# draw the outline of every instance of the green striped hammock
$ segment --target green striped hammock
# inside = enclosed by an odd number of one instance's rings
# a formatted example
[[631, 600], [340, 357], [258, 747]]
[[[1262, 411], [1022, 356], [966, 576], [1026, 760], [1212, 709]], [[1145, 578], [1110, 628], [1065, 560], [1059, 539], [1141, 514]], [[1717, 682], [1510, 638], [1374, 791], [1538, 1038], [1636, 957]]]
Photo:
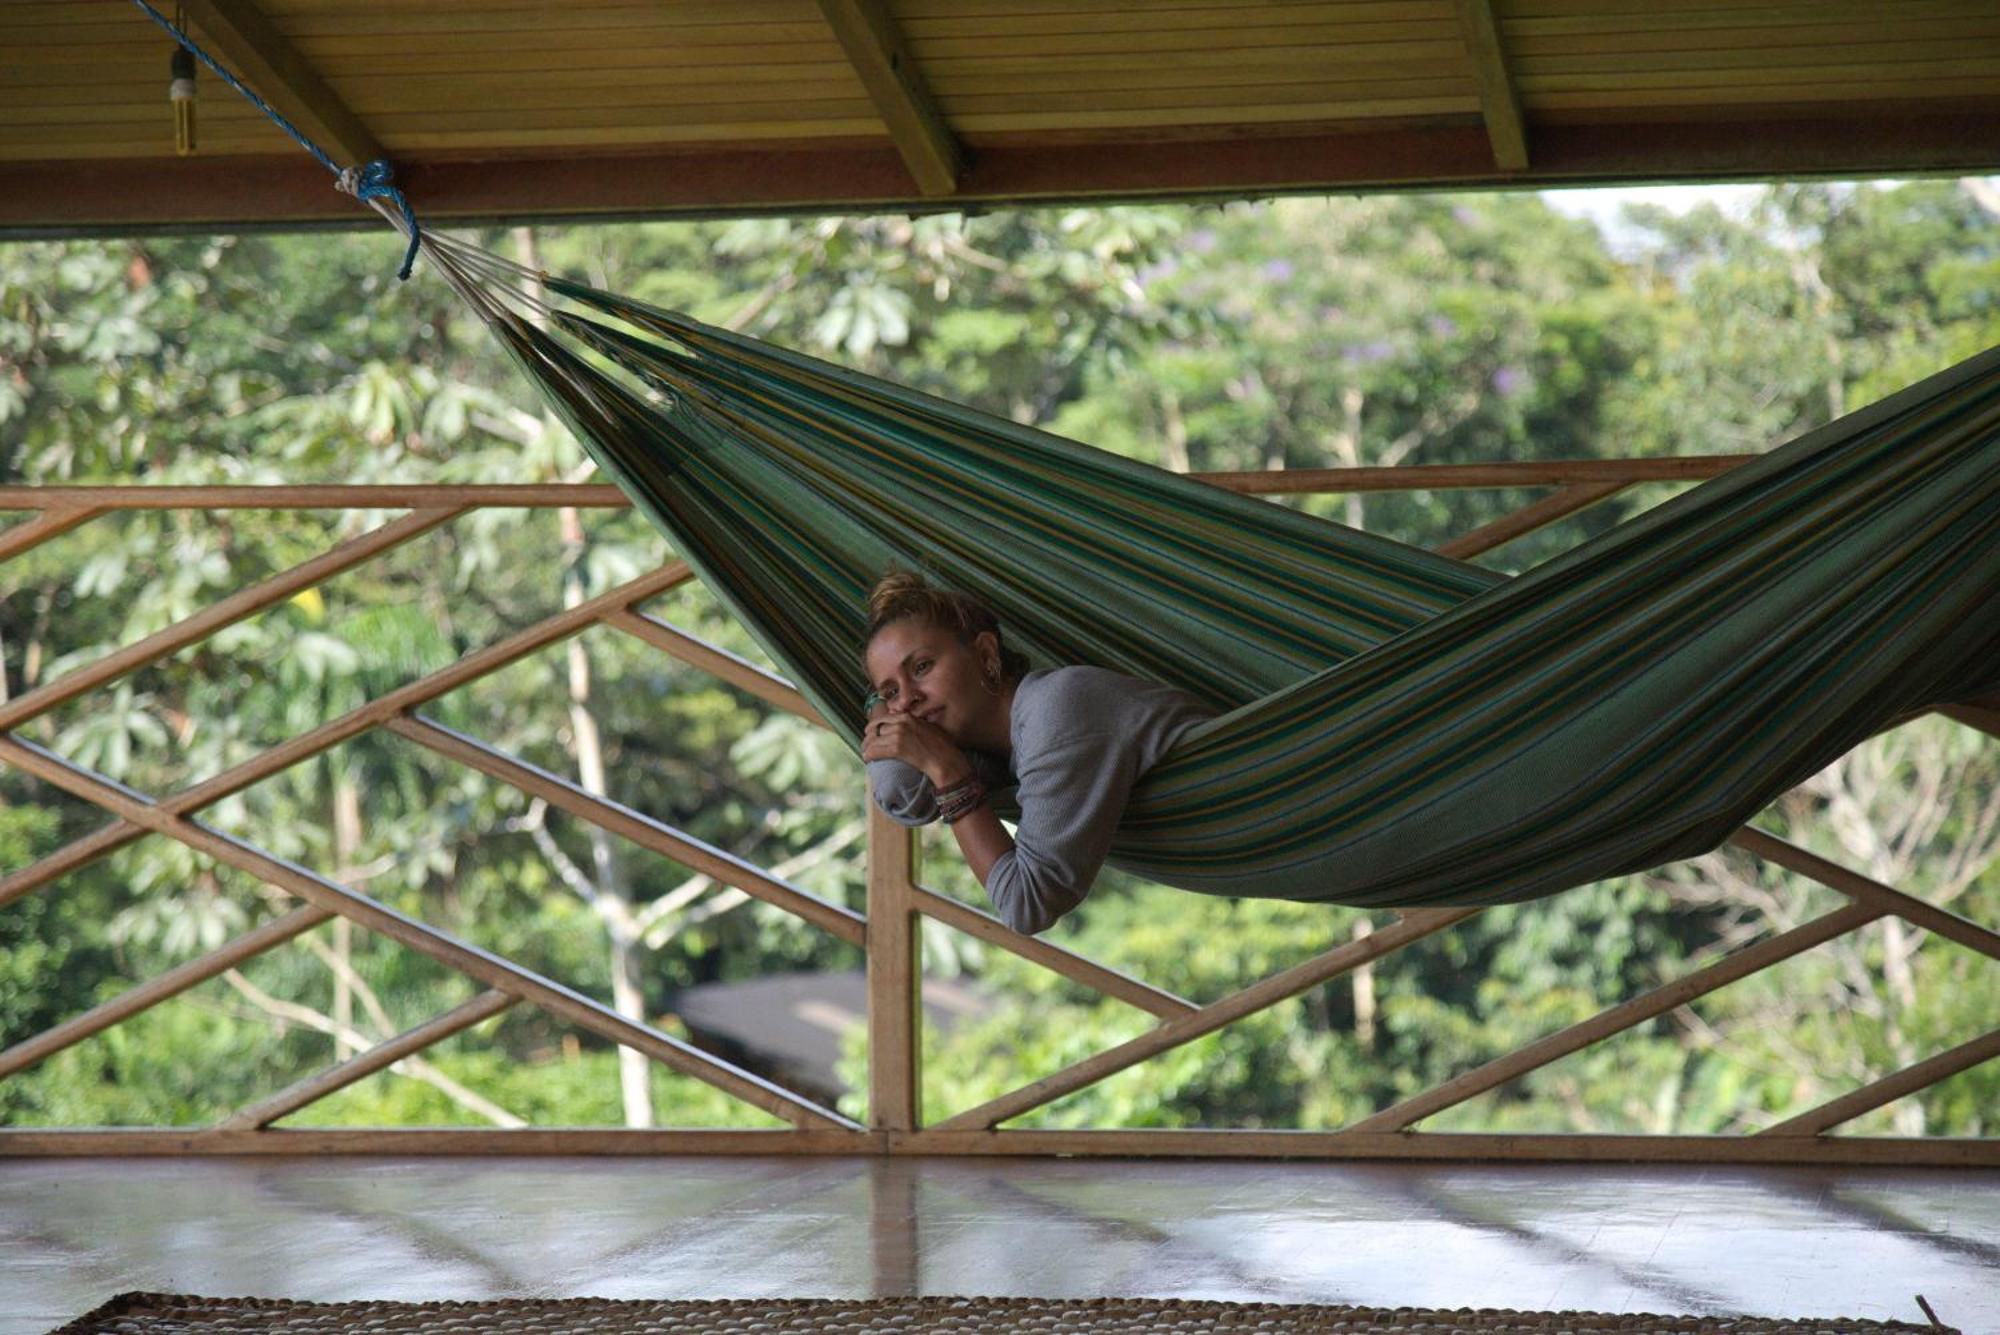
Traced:
[[1089, 663], [1181, 687], [1219, 711], [1140, 780], [1109, 856], [1113, 866], [1190, 891], [1374, 906], [1481, 904], [1527, 899], [1709, 851], [1769, 802], [1887, 724], [2000, 683], [2000, 350], [1990, 351], [1805, 435], [1514, 578], [1196, 481], [582, 285], [540, 275], [561, 302], [534, 322], [515, 313], [523, 272], [459, 243], [425, 237], [442, 273], [476, 306], [590, 451], [857, 752], [867, 684], [859, 659], [868, 591], [887, 566], [906, 565], [985, 600], [1035, 666]]

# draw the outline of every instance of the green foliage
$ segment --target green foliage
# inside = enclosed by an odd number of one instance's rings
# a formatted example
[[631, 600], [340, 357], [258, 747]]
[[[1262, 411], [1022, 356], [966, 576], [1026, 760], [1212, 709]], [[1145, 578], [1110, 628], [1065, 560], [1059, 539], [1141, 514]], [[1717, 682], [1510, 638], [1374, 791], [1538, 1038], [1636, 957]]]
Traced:
[[[1509, 194], [542, 229], [480, 239], [536, 263], [1147, 461], [1193, 471], [1757, 451], [2000, 340], [2000, 257], [1993, 220], [1951, 181], [1883, 188], [1772, 187], [1752, 213], [1633, 211], [1636, 243], [1614, 256], [1591, 227]], [[396, 239], [372, 235], [40, 243], [0, 247], [0, 477], [24, 483], [529, 482], [585, 478], [584, 455], [441, 283], [395, 283]], [[1013, 1126], [1339, 1127], [1823, 911], [1828, 897], [1768, 868], [1721, 857], [1495, 910], [1015, 1119]], [[859, 965], [855, 949], [719, 887], [376, 728], [202, 810], [200, 819], [598, 998], [626, 986], [631, 1009], [671, 1029], [675, 993], [693, 983]], [[637, 514], [483, 508], [21, 728], [20, 735], [146, 794], [165, 795], [223, 771], [672, 556]], [[1751, 1131], [1990, 1028], [1991, 962], [1963, 948], [1878, 923], [1432, 1116], [1431, 1130]], [[593, 731], [609, 797], [859, 910], [861, 767], [839, 742], [618, 632], [596, 630], [422, 705], [423, 716], [572, 779]], [[193, 1124], [217, 1118], [331, 1062], [335, 1010], [369, 1043], [470, 999], [469, 981], [364, 931], [341, 947], [326, 926], [288, 947], [0, 1082], [0, 1125]], [[398, 516], [384, 512], [142, 512], [95, 520], [0, 567], [0, 666], [8, 696], [49, 681]], [[285, 910], [288, 899], [157, 836], [132, 843], [0, 908], [0, 1047], [44, 1030]], [[1967, 730], [1932, 719], [1872, 743], [1768, 814], [1766, 827], [1981, 922], [2000, 920], [1993, 809], [2000, 759]], [[540, 1125], [619, 1125], [627, 1116], [615, 1051], [524, 1006], [429, 1051], [429, 1075], [386, 1071], [309, 1108], [286, 1125], [486, 1124], [493, 1107]], [[1388, 925], [1353, 909], [1188, 896], [1112, 873], [1052, 940], [1202, 1003]], [[926, 919], [926, 968], [976, 979], [997, 1011], [926, 1043], [926, 1116], [944, 1118], [1147, 1031], [1149, 1017]], [[1438, 544], [1530, 499], [1489, 490], [1309, 497], [1284, 502], [1415, 543]], [[0, 875], [28, 865], [103, 824], [86, 805], [0, 769]], [[1990, 1062], [1852, 1124], [1862, 1133], [1992, 1135], [2000, 1074]], [[644, 1081], [657, 1125], [775, 1126], [769, 1116], [655, 1066]], [[1660, 500], [1657, 488], [1631, 491], [1481, 558], [1520, 571]], [[755, 664], [770, 662], [708, 592], [687, 587], [645, 609]], [[983, 894], [945, 835], [924, 834], [924, 884], [977, 905]], [[859, 1033], [843, 1064], [850, 1089], [866, 1089]], [[337, 958], [365, 990], [338, 999]]]

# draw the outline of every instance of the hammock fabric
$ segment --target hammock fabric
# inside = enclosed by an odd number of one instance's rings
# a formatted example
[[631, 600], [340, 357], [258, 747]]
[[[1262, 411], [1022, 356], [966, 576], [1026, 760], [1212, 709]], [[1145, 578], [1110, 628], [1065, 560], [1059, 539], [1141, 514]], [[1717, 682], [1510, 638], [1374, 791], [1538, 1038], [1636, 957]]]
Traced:
[[2000, 683], [2000, 350], [1986, 352], [1705, 483], [1516, 578], [1208, 485], [573, 282], [545, 280], [568, 305], [531, 324], [492, 297], [512, 277], [495, 258], [439, 238], [439, 266], [477, 306], [593, 454], [858, 752], [867, 682], [858, 660], [868, 591], [887, 566], [906, 565], [983, 599], [1036, 666], [1084, 662], [1176, 685], [1220, 710], [1141, 780], [1110, 854], [1113, 865], [1190, 891], [1376, 906], [1497, 903], [1529, 898], [1707, 852], [1777, 796], [1887, 724]]

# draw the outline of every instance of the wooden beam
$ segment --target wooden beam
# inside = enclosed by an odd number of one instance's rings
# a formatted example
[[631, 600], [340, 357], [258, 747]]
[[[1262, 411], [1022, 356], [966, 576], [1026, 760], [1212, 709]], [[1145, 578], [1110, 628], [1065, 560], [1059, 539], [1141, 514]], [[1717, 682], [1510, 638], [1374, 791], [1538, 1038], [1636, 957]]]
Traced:
[[459, 517], [463, 508], [423, 509], [346, 542], [332, 550], [219, 601], [136, 642], [61, 677], [30, 690], [0, 706], [0, 731], [12, 729], [108, 682], [115, 681], [314, 586]]
[[5, 1078], [217, 975], [334, 917], [333, 909], [309, 904], [266, 922], [205, 955], [182, 964], [41, 1033], [28, 1038], [0, 1052], [0, 1078]]
[[252, 1131], [263, 1127], [469, 1027], [511, 1008], [519, 999], [500, 989], [488, 989], [468, 1002], [381, 1043], [339, 1065], [303, 1079], [215, 1124], [215, 1132]]
[[588, 1154], [656, 1157], [664, 1155], [855, 1155], [884, 1153], [886, 1137], [863, 1130], [578, 1128], [277, 1128], [246, 1130], [195, 1127], [137, 1130], [106, 1128], [0, 1128], [0, 1156], [107, 1156], [408, 1154], [507, 1155]]
[[604, 623], [632, 635], [697, 668], [749, 694], [821, 728], [830, 726], [792, 684], [739, 656], [637, 610], [627, 608], [607, 615]]
[[792, 913], [854, 945], [866, 945], [866, 919], [843, 906], [831, 903], [789, 884], [748, 861], [653, 818], [588, 792], [579, 784], [529, 764], [474, 739], [413, 714], [395, 716], [384, 723], [386, 729], [544, 801], [576, 817], [672, 859], [686, 867]]
[[51, 508], [31, 519], [12, 526], [0, 533], [0, 562], [8, 561], [86, 522], [101, 512], [96, 508]]
[[1772, 1137], [1818, 1135], [1831, 1128], [1989, 1060], [2000, 1057], [2000, 1028], [1909, 1066], [1811, 1110], [1764, 1129], [1756, 1135]]
[[914, 831], [894, 822], [872, 800], [868, 805], [866, 986], [867, 990], [869, 1128], [878, 1131], [913, 1131], [922, 1127], [922, 936], [914, 897], [919, 848]]
[[1435, 1113], [1454, 1106], [1573, 1053], [1851, 931], [1884, 915], [1885, 910], [1868, 905], [1850, 904], [1778, 935], [1766, 939], [1695, 971], [1518, 1048], [1356, 1122], [1343, 1130], [1355, 1134], [1401, 1131]]
[[[691, 569], [676, 561], [477, 650], [451, 664], [207, 778], [189, 788], [157, 800], [153, 809], [162, 814], [191, 814], [419, 706], [595, 625], [609, 611], [642, 603], [693, 578]], [[147, 828], [129, 821], [116, 821], [76, 840], [21, 869], [0, 876], [0, 905], [93, 862], [142, 837]]]
[[[345, 166], [361, 165], [386, 155], [378, 140], [251, 0], [181, 0], [187, 16], [212, 52], [255, 92]], [[238, 97], [232, 89], [222, 95]]]
[[999, 1123], [1046, 1104], [1172, 1048], [1181, 1045], [1401, 949], [1404, 945], [1448, 928], [1483, 911], [1483, 906], [1410, 910], [1391, 925], [1270, 976], [1186, 1014], [1172, 1018], [1133, 1039], [1085, 1058], [1013, 1091], [937, 1123], [938, 1131], [990, 1133]]
[[1496, 164], [1502, 171], [1524, 171], [1529, 163], [1521, 106], [1513, 81], [1508, 72], [1490, 0], [1455, 0], [1462, 36], [1479, 85], [1481, 105]]
[[[947, 1131], [887, 1132], [888, 1154], [1152, 1157], [1305, 1158], [1323, 1161], [1352, 1160], [1514, 1162], [1742, 1163], [1967, 1167], [2000, 1168], [2000, 1137], [1897, 1138], [1870, 1136], [1636, 1135], [1599, 1133], [1356, 1133], [1300, 1130], [1164, 1129]], [[523, 1133], [488, 1130], [489, 1138]], [[10, 1133], [0, 1131], [0, 1147]]]
[[[301, 484], [193, 486], [133, 484], [83, 485], [0, 485], [0, 510], [79, 511], [260, 509], [410, 509], [524, 507], [630, 508], [630, 498], [611, 484], [546, 484]], [[1247, 495], [1536, 487], [1623, 487], [1642, 482], [1706, 480], [1757, 458], [1756, 453], [1619, 459], [1550, 459], [1471, 464], [1443, 464], [1189, 472], [1185, 477]], [[2000, 707], [1999, 692], [1988, 707]], [[617, 623], [615, 612], [604, 619]]]
[[[1247, 195], [1505, 186], [1513, 188], [1822, 176], [1834, 178], [1938, 172], [1990, 174], [2000, 170], [2000, 97], [1978, 105], [1913, 107], [1869, 103], [1864, 114], [1833, 116], [1803, 108], [1746, 108], [1727, 117], [1579, 121], [1553, 114], [1538, 118], [1532, 169], [1511, 173], [1497, 170], [1485, 125], [1473, 116], [1414, 124], [1269, 127], [1208, 127], [1179, 135], [1009, 136], [979, 140], [949, 205], [917, 194], [897, 152], [872, 141], [736, 141], [628, 154], [551, 151], [490, 155], [404, 154], [397, 159], [397, 175], [428, 222], [471, 226], [496, 221], [732, 216], [1094, 201], [1227, 198]], [[380, 225], [328, 185], [320, 165], [295, 152], [237, 158], [72, 159], [0, 161], [0, 234], [18, 238], [175, 229], [218, 231], [253, 223]]]
[[935, 105], [884, 0], [819, 0], [820, 8], [888, 128], [897, 149], [924, 196], [937, 197], [953, 195], [965, 166], [965, 152]]
[[1552, 495], [1533, 502], [1435, 548], [1439, 554], [1460, 559], [1469, 559], [1550, 524], [1625, 490], [1628, 484], [1620, 481], [1568, 485]]
[[1880, 1165], [1994, 1169], [2000, 1166], [2000, 1138], [1938, 1137], [1563, 1134], [1559, 1133], [1353, 1133], [1254, 1129], [1028, 1130], [991, 1132], [907, 1132], [605, 1128], [310, 1128], [223, 1132], [202, 1128], [9, 1128], [0, 1128], [0, 1158], [223, 1155], [627, 1155], [654, 1158], [667, 1155], [1042, 1156], [1508, 1162]]
[[1035, 936], [1014, 932], [997, 918], [921, 886], [913, 886], [913, 903], [922, 913], [1110, 997], [1164, 1019], [1193, 1013], [1198, 1007], [1184, 999]]

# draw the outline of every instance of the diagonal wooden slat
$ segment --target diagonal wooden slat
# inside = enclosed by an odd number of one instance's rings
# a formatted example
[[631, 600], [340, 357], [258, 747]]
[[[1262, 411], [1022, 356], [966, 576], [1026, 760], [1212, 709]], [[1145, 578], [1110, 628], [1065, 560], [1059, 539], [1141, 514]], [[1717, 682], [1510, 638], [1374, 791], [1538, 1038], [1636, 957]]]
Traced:
[[142, 796], [85, 772], [43, 749], [10, 737], [0, 737], [0, 759], [151, 831], [169, 836], [200, 852], [356, 922], [490, 986], [510, 992], [564, 1020], [640, 1052], [799, 1126], [859, 1130], [858, 1124], [767, 1081], [624, 1016], [604, 1004], [431, 927], [336, 882], [272, 856], [239, 839], [164, 810]]
[[28, 866], [0, 877], [0, 907], [72, 871], [88, 865], [140, 837], [144, 833], [116, 820], [44, 856]]
[[1728, 957], [1526, 1045], [1354, 1123], [1342, 1130], [1361, 1134], [1402, 1130], [1417, 1122], [1699, 997], [1839, 936], [1884, 915], [1880, 907], [1852, 904], [1737, 952]]
[[1626, 489], [1628, 482], [1573, 484], [1436, 547], [1439, 554], [1464, 560], [1483, 553], [1606, 499]]
[[1190, 1014], [1198, 1009], [1195, 1004], [1037, 937], [1016, 933], [996, 918], [918, 885], [914, 890], [914, 901], [921, 912], [1122, 1002], [1163, 1018]]
[[224, 1133], [259, 1129], [471, 1026], [511, 1008], [519, 999], [504, 991], [491, 988], [466, 1003], [390, 1039], [331, 1068], [300, 1081], [216, 1123], [210, 1131]]
[[1861, 902], [1902, 918], [1992, 958], [2000, 960], [2000, 934], [1881, 883], [1746, 824], [1726, 841], [1765, 859], [1812, 878]]
[[820, 9], [885, 123], [896, 148], [923, 194], [934, 197], [955, 194], [967, 153], [942, 117], [884, 0], [819, 0]]
[[739, 656], [641, 612], [628, 609], [608, 614], [604, 623], [632, 635], [763, 700], [824, 728], [827, 723], [792, 684]]
[[334, 549], [235, 594], [66, 676], [27, 692], [0, 707], [0, 731], [11, 729], [103, 684], [113, 681], [309, 588], [458, 517], [464, 508], [419, 511], [344, 543]]
[[1760, 1137], [1812, 1136], [2000, 1055], [2000, 1029], [1996, 1029], [1915, 1064], [1754, 1134]]
[[[683, 563], [672, 563], [544, 620], [256, 756], [179, 793], [156, 800], [157, 810], [174, 815], [194, 812], [440, 696], [574, 634], [610, 612], [655, 596], [690, 579], [692, 571]], [[127, 822], [88, 835], [20, 870], [0, 878], [0, 905], [140, 838], [146, 831]]]
[[1605, 482], [1696, 481], [1718, 476], [1758, 456], [1754, 455], [1705, 455], [1644, 459], [1527, 461], [1491, 464], [1434, 464], [1315, 469], [1252, 470], [1188, 473], [1189, 478], [1243, 494], [1260, 495], [1551, 486]]
[[1064, 1096], [1159, 1053], [1192, 1040], [1478, 914], [1481, 908], [1418, 910], [1364, 938], [1343, 945], [1200, 1008], [1190, 1014], [1171, 1019], [1148, 1032], [937, 1124], [939, 1131], [990, 1130], [1000, 1122]]
[[334, 916], [333, 910], [310, 904], [265, 923], [204, 956], [181, 965], [83, 1013], [0, 1052], [0, 1079], [19, 1071], [229, 969], [246, 959], [291, 939]]
[[866, 922], [860, 915], [772, 877], [754, 864], [620, 804], [591, 794], [575, 783], [506, 754], [468, 736], [419, 717], [399, 717], [384, 724], [388, 730], [530, 794], [591, 823], [662, 854], [690, 868], [793, 913], [854, 945], [866, 945]]
[[190, 20], [227, 67], [282, 114], [345, 166], [359, 166], [386, 156], [378, 140], [251, 0], [180, 0]]
[[101, 509], [90, 507], [47, 509], [32, 519], [19, 522], [0, 533], [0, 562], [4, 562], [82, 524], [102, 513]]

